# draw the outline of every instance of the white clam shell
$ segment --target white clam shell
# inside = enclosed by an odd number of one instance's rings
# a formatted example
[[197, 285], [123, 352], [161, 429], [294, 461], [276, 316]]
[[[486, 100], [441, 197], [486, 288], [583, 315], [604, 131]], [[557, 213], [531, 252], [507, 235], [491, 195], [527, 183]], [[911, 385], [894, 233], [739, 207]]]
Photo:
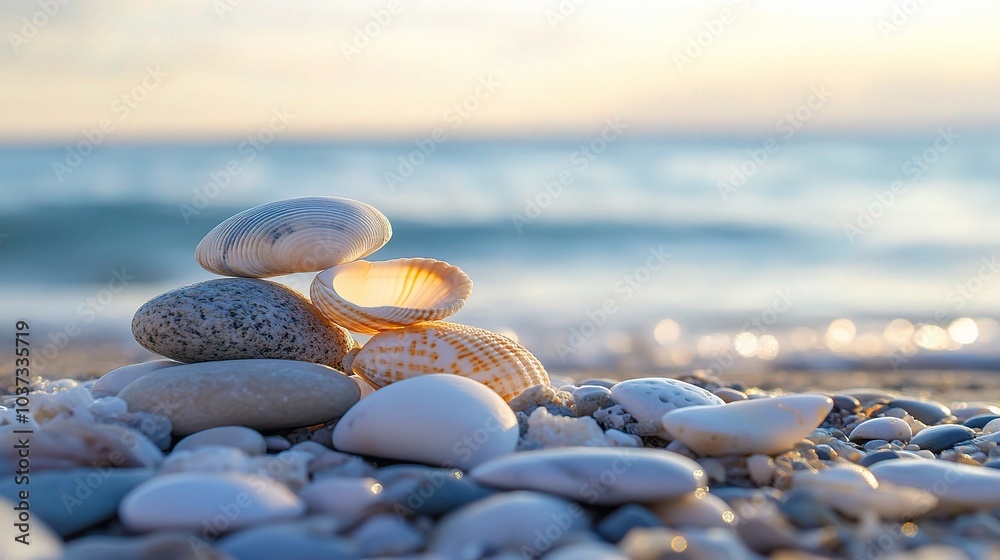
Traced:
[[426, 258], [411, 258], [379, 262], [357, 261], [332, 267], [320, 273], [312, 282], [310, 292], [312, 303], [330, 320], [353, 332], [370, 334], [423, 322], [441, 320], [455, 313], [464, 305], [472, 290], [472, 282], [462, 270], [445, 262]]
[[362, 348], [353, 361], [352, 371], [379, 388], [394, 382], [424, 374], [445, 373], [457, 374], [485, 384], [499, 394], [507, 402], [530, 387], [541, 384], [549, 385], [549, 378], [542, 364], [525, 348], [509, 338], [481, 328], [446, 322], [428, 322], [397, 329], [383, 331], [373, 336]]
[[391, 227], [386, 217], [372, 206], [351, 199], [331, 197], [305, 197], [269, 203], [243, 211], [225, 220], [209, 232], [196, 247], [196, 259], [201, 266], [211, 272], [222, 275], [260, 278], [302, 272], [317, 271], [365, 257], [382, 247], [391, 237]]

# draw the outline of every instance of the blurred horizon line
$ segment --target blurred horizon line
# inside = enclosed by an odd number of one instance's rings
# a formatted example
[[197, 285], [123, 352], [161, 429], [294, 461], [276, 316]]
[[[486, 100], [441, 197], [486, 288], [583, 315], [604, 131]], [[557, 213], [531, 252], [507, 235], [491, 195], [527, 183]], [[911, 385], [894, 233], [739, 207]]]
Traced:
[[[213, 135], [171, 134], [154, 135], [108, 136], [96, 142], [89, 140], [85, 134], [86, 130], [82, 130], [74, 137], [5, 137], [0, 132], [0, 149], [45, 148], [60, 148], [82, 142], [92, 143], [93, 147], [190, 146], [194, 145], [217, 146], [241, 142], [254, 135], [254, 130], [238, 134]], [[985, 137], [1000, 135], [1000, 122], [966, 128], [959, 124], [871, 130], [862, 129], [818, 130], [799, 130], [794, 133], [794, 142], [804, 141], [848, 140], [887, 141], [912, 139], [935, 134], [941, 129], [958, 128], [962, 136]], [[262, 143], [286, 146], [336, 145], [347, 144], [366, 146], [382, 146], [405, 145], [430, 138], [434, 128], [410, 135], [396, 134], [285, 134]], [[623, 144], [638, 141], [655, 141], [709, 143], [736, 143], [762, 141], [774, 136], [782, 137], [779, 130], [766, 131], [760, 130], [700, 131], [676, 130], [663, 131], [633, 132], [620, 140]], [[529, 142], [541, 145], [583, 141], [588, 141], [599, 135], [599, 129], [588, 134], [581, 131], [547, 132], [540, 133], [506, 132], [491, 134], [463, 134], [449, 135], [435, 146], [455, 142], [470, 144], [496, 144]]]

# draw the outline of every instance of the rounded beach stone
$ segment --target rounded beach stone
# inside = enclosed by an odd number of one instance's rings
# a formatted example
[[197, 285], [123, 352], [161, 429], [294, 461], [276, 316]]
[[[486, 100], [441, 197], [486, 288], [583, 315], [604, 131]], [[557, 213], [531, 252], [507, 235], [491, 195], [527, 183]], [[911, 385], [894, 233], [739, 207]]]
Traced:
[[611, 398], [635, 419], [640, 422], [660, 426], [660, 420], [665, 413], [681, 408], [709, 405], [722, 405], [724, 401], [707, 390], [679, 380], [666, 378], [638, 378], [617, 383], [611, 390]]
[[657, 449], [575, 447], [522, 452], [498, 458], [474, 468], [470, 474], [471, 478], [486, 485], [511, 490], [535, 490], [560, 496], [582, 503], [605, 505], [618, 505], [631, 502], [648, 502], [674, 499], [706, 486], [707, 479], [700, 465], [692, 460], [673, 452]]
[[[963, 422], [963, 425], [970, 428], [976, 428], [985, 430], [986, 426], [990, 424], [993, 420], [1000, 419], [1000, 415], [994, 414], [981, 414], [969, 418]], [[996, 425], [1000, 428], [1000, 422]]]
[[267, 446], [264, 438], [258, 431], [242, 426], [220, 426], [193, 433], [183, 438], [174, 446], [173, 451], [188, 451], [211, 445], [237, 448], [249, 455], [260, 455], [266, 452]]
[[825, 395], [803, 394], [740, 401], [726, 404], [682, 408], [666, 413], [662, 419], [663, 427], [669, 435], [700, 455], [709, 456], [757, 453], [771, 455], [789, 449], [820, 425], [832, 408], [832, 400]]
[[912, 430], [909, 424], [902, 419], [891, 417], [882, 417], [867, 420], [856, 426], [851, 433], [849, 438], [853, 441], [884, 440], [888, 441], [899, 440], [903, 442], [908, 442], [912, 436]]
[[225, 278], [202, 282], [169, 291], [150, 300], [139, 308], [132, 320], [132, 333], [139, 344], [155, 353], [183, 362], [249, 359], [286, 359], [319, 363], [342, 369], [344, 356], [358, 345], [348, 331], [325, 318], [306, 298], [288, 287], [269, 281], [247, 278]]
[[932, 400], [928, 400], [904, 398], [889, 401], [888, 406], [896, 408], [901, 408], [918, 420], [928, 425], [936, 424], [951, 415], [951, 409], [943, 404]]
[[735, 528], [736, 515], [725, 501], [709, 492], [702, 493], [692, 493], [673, 500], [658, 503], [651, 506], [652, 510], [666, 526], [674, 528]]
[[534, 551], [530, 556], [537, 556], [549, 551], [581, 534], [588, 534], [589, 523], [582, 506], [549, 495], [533, 492], [518, 491], [494, 495], [454, 511], [442, 519], [431, 536], [428, 551], [446, 558], [480, 558], [503, 551], [524, 554], [526, 547]]
[[368, 478], [329, 477], [318, 480], [307, 485], [298, 492], [305, 502], [309, 512], [330, 515], [342, 522], [344, 526], [350, 526], [370, 514], [381, 502], [382, 485], [376, 479]]
[[934, 453], [937, 453], [950, 448], [956, 444], [970, 440], [976, 437], [976, 432], [971, 428], [957, 424], [945, 424], [926, 428], [917, 433], [909, 442], [918, 446], [922, 449], [926, 449]]
[[[173, 529], [202, 531], [206, 525], [221, 533], [260, 523], [301, 516], [305, 509], [301, 500], [284, 485], [270, 479], [229, 472], [231, 473], [177, 473], [158, 476], [136, 487], [122, 501], [119, 507], [119, 518], [130, 531], [147, 532]], [[226, 515], [227, 510], [236, 513]]]
[[300, 361], [260, 359], [256, 360], [232, 360], [180, 365], [151, 373], [127, 386], [118, 396], [129, 404], [129, 410], [151, 412], [164, 415], [172, 421], [174, 434], [184, 435], [214, 427], [234, 425], [263, 430], [285, 429], [319, 424], [339, 417], [359, 399], [359, 387], [345, 375], [327, 366]]
[[181, 362], [167, 359], [163, 359], [123, 366], [108, 372], [95, 381], [89, 390], [94, 399], [116, 395], [129, 384], [151, 372], [164, 368], [182, 364]]
[[[153, 476], [155, 470], [147, 468], [100, 468], [89, 467], [35, 472], [30, 474], [30, 514], [45, 522], [61, 536], [71, 535], [114, 517], [121, 499], [135, 487]], [[19, 493], [27, 486], [15, 484], [15, 477], [0, 478], [0, 496], [19, 503]]]
[[254, 527], [225, 537], [217, 544], [217, 549], [234, 560], [277, 559], [313, 560], [326, 559], [336, 560], [361, 558], [360, 548], [357, 544], [335, 535], [342, 527], [335, 520], [319, 518], [306, 519]]
[[940, 460], [894, 460], [878, 462], [869, 468], [879, 482], [886, 481], [897, 485], [920, 489], [931, 493], [938, 498], [939, 509], [948, 512], [983, 510], [990, 510], [1000, 506], [1000, 470], [986, 468]]
[[458, 468], [465, 470], [491, 459], [513, 452], [517, 445], [519, 430], [516, 416], [504, 400], [487, 386], [467, 378], [450, 374], [427, 374], [396, 382], [380, 389], [353, 406], [336, 425], [332, 438], [335, 449], [351, 453]]

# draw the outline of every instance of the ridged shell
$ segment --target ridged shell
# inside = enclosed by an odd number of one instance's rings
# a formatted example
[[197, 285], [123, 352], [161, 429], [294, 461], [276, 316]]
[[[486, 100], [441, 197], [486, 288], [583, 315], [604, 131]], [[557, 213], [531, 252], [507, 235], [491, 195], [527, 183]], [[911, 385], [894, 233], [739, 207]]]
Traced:
[[461, 375], [487, 385], [508, 401], [532, 386], [549, 383], [549, 378], [542, 364], [525, 348], [507, 337], [481, 328], [446, 322], [429, 322], [378, 333], [364, 345], [353, 361], [352, 371], [380, 388], [393, 382], [425, 374], [446, 373]]
[[472, 282], [461, 269], [442, 261], [423, 258], [412, 258], [379, 262], [357, 261], [332, 267], [320, 273], [311, 284], [310, 293], [312, 303], [330, 320], [354, 332], [368, 334], [446, 318], [456, 312], [464, 305], [472, 290]]
[[317, 271], [365, 257], [383, 246], [391, 237], [391, 227], [386, 217], [372, 206], [351, 199], [331, 197], [305, 197], [269, 203], [243, 211], [225, 220], [209, 232], [196, 247], [196, 260], [204, 269], [220, 275], [262, 278], [300, 272]]

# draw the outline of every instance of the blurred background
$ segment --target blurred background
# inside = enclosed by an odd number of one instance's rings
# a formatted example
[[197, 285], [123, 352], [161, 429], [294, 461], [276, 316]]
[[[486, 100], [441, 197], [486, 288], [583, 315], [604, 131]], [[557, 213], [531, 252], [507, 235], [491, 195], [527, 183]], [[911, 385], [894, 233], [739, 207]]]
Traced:
[[[35, 0], [6, 3], [0, 21], [7, 44], [0, 47], [0, 325], [30, 320], [39, 373], [57, 376], [52, 366], [85, 369], [88, 353], [133, 358], [141, 353], [128, 330], [137, 306], [165, 290], [213, 277], [193, 261], [195, 244], [219, 221], [250, 206], [288, 197], [323, 195], [357, 198], [378, 207], [393, 222], [394, 238], [372, 258], [431, 256], [461, 266], [475, 282], [474, 296], [454, 320], [504, 332], [534, 351], [549, 369], [648, 372], [706, 368], [729, 377], [744, 371], [825, 370], [997, 369], [1000, 365], [1000, 249], [1000, 156], [1000, 7], [996, 3], [727, 1], [707, 2], [512, 1], [486, 5], [448, 1], [298, 2], [291, 5], [249, 0], [181, 1], [149, 5], [120, 1]], [[310, 274], [278, 279], [307, 293]]]

